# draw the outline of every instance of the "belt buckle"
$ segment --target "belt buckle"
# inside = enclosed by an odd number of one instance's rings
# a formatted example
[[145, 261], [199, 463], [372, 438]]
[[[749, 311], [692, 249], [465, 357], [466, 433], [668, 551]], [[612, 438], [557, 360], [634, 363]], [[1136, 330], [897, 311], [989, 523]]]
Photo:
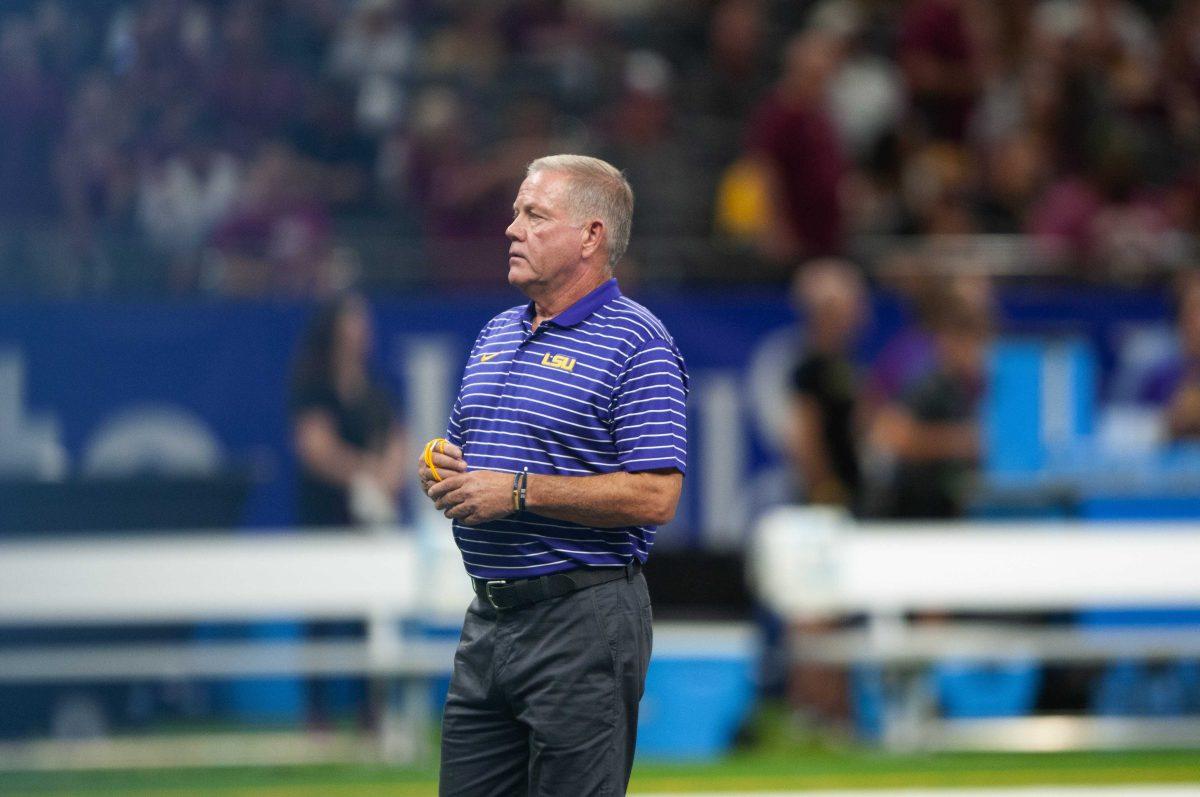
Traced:
[[492, 589], [493, 585], [498, 585], [502, 586], [506, 584], [506, 580], [489, 580], [485, 582], [484, 589], [485, 595], [489, 602], [495, 609], [500, 610], [502, 607], [498, 605], [492, 593]]

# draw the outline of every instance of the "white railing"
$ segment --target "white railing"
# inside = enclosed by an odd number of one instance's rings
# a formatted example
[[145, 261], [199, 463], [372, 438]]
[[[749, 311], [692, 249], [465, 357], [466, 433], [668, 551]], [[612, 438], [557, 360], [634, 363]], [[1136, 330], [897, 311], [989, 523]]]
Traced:
[[399, 696], [382, 693], [378, 713], [380, 755], [396, 761], [421, 755], [429, 717], [420, 679], [450, 670], [453, 644], [435, 643], [405, 634], [403, 620], [418, 620], [440, 624], [459, 622], [472, 594], [449, 535], [423, 535], [408, 529], [372, 534], [349, 531], [110, 536], [0, 542], [0, 624], [11, 626], [124, 626], [158, 623], [347, 619], [364, 621], [366, 633], [362, 640], [259, 643], [208, 641], [29, 646], [0, 650], [0, 683], [217, 677], [361, 675], [404, 686]]
[[[426, 754], [431, 723], [428, 678], [449, 673], [457, 639], [409, 633], [415, 627], [454, 628], [460, 623], [473, 594], [445, 520], [433, 513], [418, 530], [265, 532], [239, 531], [8, 540], [0, 543], [0, 627], [130, 626], [164, 624], [352, 619], [365, 622], [365, 638], [358, 640], [182, 640], [0, 646], [0, 684], [121, 682], [131, 680], [365, 675], [379, 687], [370, 690], [378, 720], [370, 751], [358, 744], [291, 733], [237, 733], [128, 739], [115, 738], [72, 741], [36, 740], [0, 743], [0, 769], [243, 763], [275, 764], [357, 760], [411, 761]], [[693, 623], [655, 624], [655, 657], [679, 658], [750, 657], [756, 636], [748, 624]]]
[[[1097, 607], [1168, 608], [1200, 605], [1200, 523], [970, 522], [905, 523], [857, 522], [833, 510], [789, 506], [769, 513], [759, 523], [750, 552], [751, 583], [761, 601], [789, 622], [794, 659], [829, 665], [873, 664], [884, 668], [898, 687], [894, 701], [884, 707], [883, 741], [893, 747], [970, 747], [1038, 749], [1073, 746], [1200, 745], [1200, 719], [1184, 718], [1151, 721], [1104, 718], [1029, 717], [1006, 720], [938, 720], [922, 671], [940, 660], [992, 662], [1017, 660], [1088, 664], [1126, 658], [1153, 660], [1200, 658], [1200, 630], [1193, 626], [1153, 628], [1109, 628], [953, 619], [955, 613], [1069, 612]], [[862, 627], [829, 631], [837, 624], [813, 622], [865, 614]], [[910, 622], [909, 615], [937, 614], [936, 622]]]

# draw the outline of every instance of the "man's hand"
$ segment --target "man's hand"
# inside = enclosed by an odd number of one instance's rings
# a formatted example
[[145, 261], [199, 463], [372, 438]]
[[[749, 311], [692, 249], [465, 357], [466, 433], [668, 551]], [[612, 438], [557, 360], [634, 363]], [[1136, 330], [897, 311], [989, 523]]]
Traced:
[[435, 482], [425, 490], [437, 507], [448, 518], [460, 521], [467, 525], [476, 525], [507, 516], [513, 512], [512, 493], [513, 475], [501, 472], [481, 470], [450, 475], [440, 482]]
[[[447, 441], [444, 446], [442, 452], [434, 451], [432, 455], [433, 464], [440, 476], [444, 479], [457, 473], [464, 473], [468, 468], [460, 448]], [[428, 494], [430, 486], [437, 484], [422, 455], [418, 455], [418, 474], [423, 492]]]

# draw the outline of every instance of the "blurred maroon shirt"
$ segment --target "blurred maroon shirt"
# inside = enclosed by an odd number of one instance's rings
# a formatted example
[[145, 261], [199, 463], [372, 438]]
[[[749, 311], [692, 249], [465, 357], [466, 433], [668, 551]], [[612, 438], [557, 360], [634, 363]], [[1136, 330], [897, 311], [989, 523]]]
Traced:
[[838, 195], [838, 187], [847, 167], [836, 128], [830, 115], [820, 106], [787, 104], [776, 94], [771, 94], [756, 110], [747, 131], [747, 150], [765, 157], [777, 166], [787, 216], [795, 234], [803, 244], [805, 257], [839, 253], [842, 243], [843, 224]]

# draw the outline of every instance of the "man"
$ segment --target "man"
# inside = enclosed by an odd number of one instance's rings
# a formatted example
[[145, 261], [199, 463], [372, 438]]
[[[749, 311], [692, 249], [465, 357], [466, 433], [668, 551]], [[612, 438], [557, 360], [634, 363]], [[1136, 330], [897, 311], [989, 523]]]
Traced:
[[856, 397], [861, 386], [853, 351], [869, 314], [865, 284], [853, 264], [837, 258], [823, 258], [803, 264], [792, 281], [796, 307], [802, 312], [806, 327], [805, 352], [791, 374], [793, 421], [787, 443], [789, 455], [806, 490], [808, 503], [842, 506], [853, 512], [858, 509], [862, 480], [858, 455], [858, 409]]
[[467, 612], [443, 717], [441, 795], [583, 795], [624, 793], [633, 761], [638, 708], [651, 649], [651, 607], [641, 568], [654, 541], [655, 527], [674, 516], [686, 465], [685, 403], [689, 385], [683, 360], [668, 331], [647, 309], [621, 295], [612, 273], [628, 244], [634, 195], [623, 175], [608, 163], [584, 156], [556, 155], [531, 162], [513, 205], [507, 279], [531, 300], [502, 313], [485, 326], [473, 346], [448, 426], [448, 444], [430, 454], [436, 475], [421, 457], [418, 470], [426, 493], [453, 523], [453, 532], [477, 595]]

